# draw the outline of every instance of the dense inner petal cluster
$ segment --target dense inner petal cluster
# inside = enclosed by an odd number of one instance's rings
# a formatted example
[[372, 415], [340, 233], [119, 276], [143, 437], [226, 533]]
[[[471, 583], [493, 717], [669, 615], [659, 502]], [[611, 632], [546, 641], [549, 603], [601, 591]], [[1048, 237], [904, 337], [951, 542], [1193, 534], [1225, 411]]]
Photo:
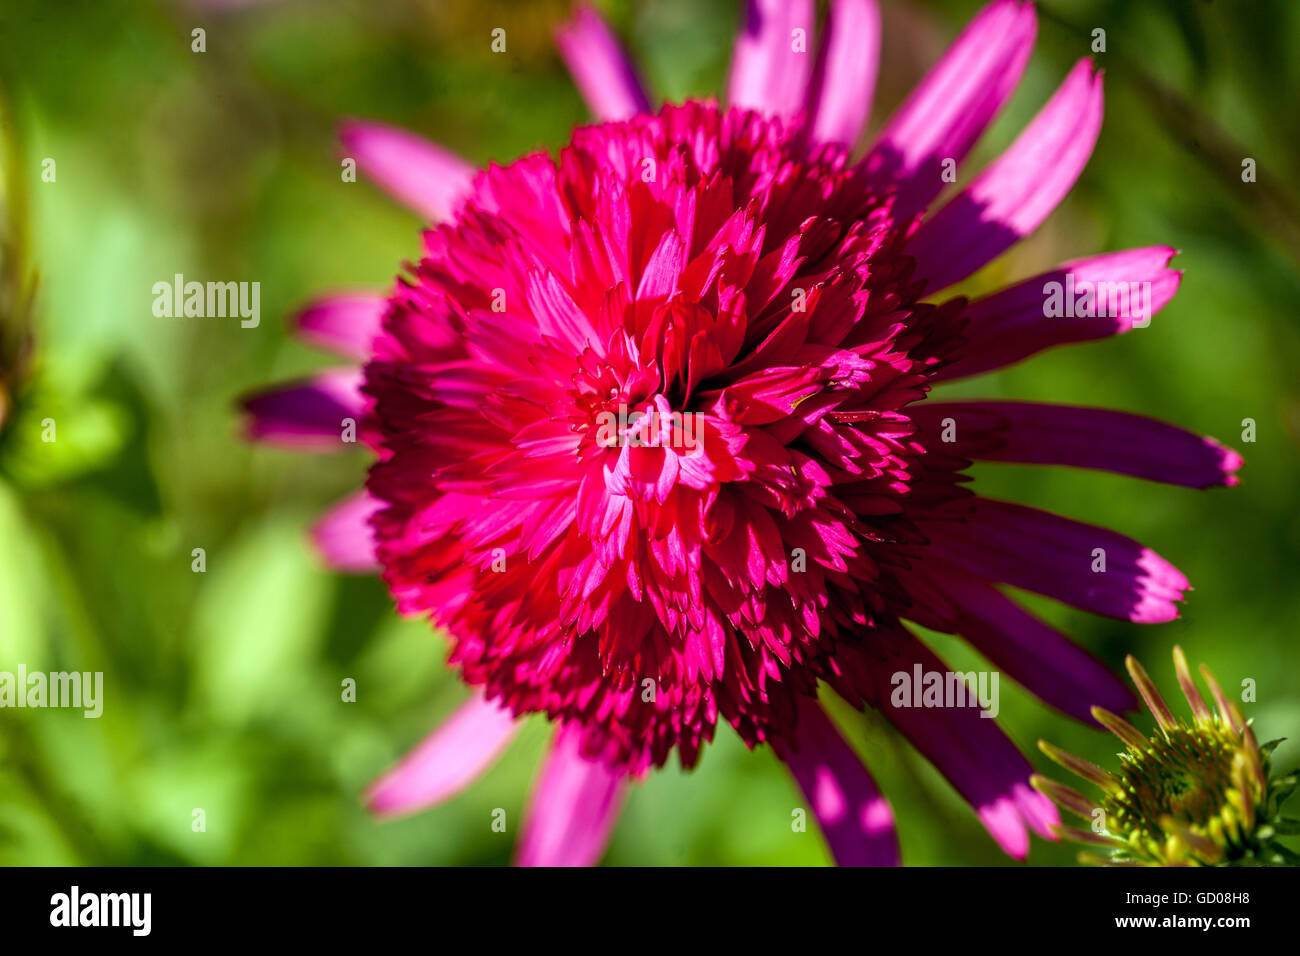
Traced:
[[485, 170], [451, 221], [425, 233], [425, 256], [397, 286], [364, 378], [382, 448], [368, 488], [384, 505], [373, 520], [378, 556], [403, 612], [429, 614], [451, 637], [463, 677], [519, 713], [540, 711], [584, 727], [584, 750], [633, 771], [664, 762], [674, 748], [692, 765], [721, 715], [751, 744], [780, 735], [794, 721], [797, 694], [813, 692], [841, 641], [860, 647], [907, 608], [896, 576], [921, 542], [914, 519], [959, 497], [960, 459], [931, 446], [907, 410], [961, 344], [961, 300], [939, 307], [918, 302], [922, 289], [901, 249], [915, 223], [895, 220], [891, 192], [875, 186], [838, 146], [811, 145], [799, 123], [694, 102], [579, 130], [557, 158], [541, 153]]

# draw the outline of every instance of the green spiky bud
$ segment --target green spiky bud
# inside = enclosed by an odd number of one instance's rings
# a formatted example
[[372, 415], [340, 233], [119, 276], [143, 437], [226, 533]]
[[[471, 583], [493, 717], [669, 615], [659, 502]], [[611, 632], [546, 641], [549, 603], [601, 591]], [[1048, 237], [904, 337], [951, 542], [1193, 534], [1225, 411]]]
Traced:
[[1199, 692], [1181, 648], [1175, 647], [1173, 656], [1179, 683], [1193, 712], [1189, 723], [1175, 716], [1142, 666], [1130, 655], [1125, 664], [1157, 725], [1150, 738], [1116, 715], [1094, 708], [1094, 717], [1124, 743], [1117, 772], [1107, 771], [1040, 740], [1040, 748], [1054, 762], [1102, 789], [1102, 796], [1093, 801], [1056, 782], [1035, 776], [1034, 786], [1069, 811], [1094, 820], [1092, 832], [1061, 827], [1058, 835], [1090, 846], [1090, 852], [1080, 854], [1081, 862], [1098, 865], [1297, 865], [1300, 857], [1276, 841], [1279, 836], [1300, 832], [1300, 822], [1281, 817], [1281, 805], [1297, 787], [1297, 776], [1270, 777], [1269, 761], [1278, 740], [1259, 746], [1252, 728], [1205, 667], [1200, 669], [1216, 706], [1211, 708]]

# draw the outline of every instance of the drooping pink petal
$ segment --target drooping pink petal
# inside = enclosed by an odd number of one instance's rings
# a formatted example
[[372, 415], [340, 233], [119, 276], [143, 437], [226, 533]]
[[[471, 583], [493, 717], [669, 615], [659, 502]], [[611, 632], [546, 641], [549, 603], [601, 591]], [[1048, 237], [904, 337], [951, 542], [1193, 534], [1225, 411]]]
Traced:
[[734, 48], [728, 90], [729, 105], [781, 117], [793, 116], [803, 108], [812, 67], [811, 45], [814, 41], [815, 11], [813, 0], [746, 0], [744, 20]]
[[1210, 438], [1201, 437], [1170, 424], [1140, 415], [1103, 409], [1022, 402], [974, 402], [926, 403], [915, 415], [922, 428], [938, 436], [945, 422], [951, 422], [954, 440], [946, 450], [968, 457], [997, 461], [1060, 465], [1109, 471], [1162, 482], [1196, 488], [1237, 484], [1236, 472], [1242, 465], [1241, 455]]
[[522, 866], [590, 866], [596, 864], [603, 854], [626, 792], [627, 776], [613, 770], [602, 761], [582, 756], [579, 750], [583, 732], [579, 724], [561, 724], [532, 794], [517, 853], [516, 864]]
[[1014, 91], [1032, 52], [1036, 31], [1036, 18], [1032, 4], [1022, 0], [994, 0], [972, 20], [888, 122], [864, 162], [864, 169], [877, 179], [900, 183], [895, 212], [901, 219], [924, 209], [943, 189], [944, 160], [952, 160], [959, 164]]
[[1051, 840], [1051, 826], [1060, 821], [1054, 806], [1028, 785], [1032, 767], [993, 719], [983, 717], [978, 706], [926, 707], [904, 699], [894, 675], [933, 672], [947, 675], [951, 669], [916, 638], [902, 630], [873, 630], [870, 651], [846, 642], [836, 648], [833, 687], [853, 703], [865, 703], [879, 710], [946, 778], [971, 807], [1005, 853], [1023, 860], [1029, 849], [1028, 828]]
[[1013, 144], [963, 191], [920, 227], [906, 248], [917, 260], [916, 277], [925, 281], [930, 294], [966, 277], [1035, 230], [1069, 192], [1089, 159], [1101, 127], [1103, 110], [1102, 77], [1089, 59], [1080, 60], [1060, 88]]
[[810, 129], [814, 141], [853, 146], [864, 129], [870, 110], [879, 63], [880, 43], [880, 14], [876, 0], [835, 0], [831, 6], [825, 34], [822, 38], [817, 65], [809, 96]]
[[381, 569], [375, 557], [370, 518], [382, 503], [364, 491], [350, 496], [334, 506], [313, 526], [311, 534], [317, 549], [328, 564], [336, 569], [357, 573], [372, 573]]
[[1174, 298], [1183, 273], [1167, 266], [1177, 251], [1167, 246], [1153, 246], [1079, 259], [971, 303], [964, 313], [969, 321], [964, 333], [968, 340], [957, 361], [936, 371], [934, 381], [951, 380], [1010, 365], [1049, 347], [1107, 337], [1147, 325], [1152, 315]]
[[649, 99], [631, 61], [624, 52], [616, 36], [596, 11], [589, 4], [581, 3], [571, 19], [556, 31], [556, 44], [574, 80], [595, 117], [601, 121], [616, 121], [650, 111]]
[[404, 205], [432, 221], [451, 219], [459, 200], [469, 193], [474, 175], [473, 167], [458, 156], [406, 130], [374, 122], [351, 120], [342, 124], [339, 134], [345, 157], [356, 159], [358, 168]]
[[509, 742], [519, 725], [509, 710], [498, 703], [490, 702], [477, 693], [403, 759], [369, 788], [366, 795], [367, 805], [372, 812], [387, 817], [410, 813], [431, 807], [457, 794], [482, 774]]
[[332, 294], [310, 303], [297, 314], [295, 323], [301, 337], [314, 344], [350, 358], [363, 360], [369, 356], [371, 343], [378, 332], [387, 303], [386, 297], [380, 293], [352, 292]]
[[1036, 509], [986, 498], [974, 498], [963, 520], [925, 520], [918, 523], [935, 554], [978, 576], [1039, 593], [1090, 612], [1138, 623], [1158, 623], [1178, 618], [1178, 603], [1190, 586], [1180, 571], [1153, 551], [1120, 534]]
[[773, 745], [809, 800], [837, 864], [843, 866], [900, 866], [899, 846], [891, 808], [860, 759], [844, 740], [815, 699], [801, 695], [793, 739], [773, 741]]
[[310, 379], [255, 395], [243, 401], [246, 418], [246, 436], [252, 440], [297, 449], [340, 450], [350, 446], [342, 440], [349, 419], [355, 428], [363, 413], [365, 400], [360, 390], [362, 377], [360, 369], [336, 369], [320, 373]]
[[1106, 665], [1057, 630], [1031, 614], [985, 580], [930, 555], [915, 565], [902, 580], [914, 602], [934, 617], [937, 612], [940, 619], [919, 622], [963, 637], [1004, 673], [1050, 705], [1083, 722], [1092, 724], [1091, 707], [1098, 705], [1117, 713], [1137, 706], [1133, 693]]

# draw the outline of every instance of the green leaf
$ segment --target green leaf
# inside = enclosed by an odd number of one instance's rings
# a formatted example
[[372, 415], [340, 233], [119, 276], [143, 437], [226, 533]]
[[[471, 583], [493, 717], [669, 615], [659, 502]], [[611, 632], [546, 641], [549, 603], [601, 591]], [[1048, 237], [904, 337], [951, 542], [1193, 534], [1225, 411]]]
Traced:
[[[294, 691], [319, 653], [323, 632], [323, 615], [330, 582], [329, 575], [320, 569], [307, 551], [303, 521], [288, 517], [227, 543], [194, 541], [192, 546], [205, 548], [206, 565], [194, 623], [193, 681], [198, 707], [217, 722], [243, 723], [257, 716], [281, 712], [294, 706]], [[193, 574], [189, 550], [177, 556], [177, 574]]]

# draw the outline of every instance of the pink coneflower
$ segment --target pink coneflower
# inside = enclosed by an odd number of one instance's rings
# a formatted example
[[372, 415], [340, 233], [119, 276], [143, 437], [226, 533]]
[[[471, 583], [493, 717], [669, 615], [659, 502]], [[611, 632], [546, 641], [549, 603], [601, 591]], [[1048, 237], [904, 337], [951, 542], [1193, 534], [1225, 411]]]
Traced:
[[[599, 858], [628, 782], [676, 753], [690, 767], [723, 720], [751, 746], [768, 741], [804, 790], [839, 863], [896, 864], [900, 858], [889, 805], [818, 703], [819, 685], [880, 711], [946, 776], [1009, 855], [1026, 856], [1030, 829], [1050, 838], [1057, 811], [1028, 784], [1032, 768], [1013, 743], [976, 708], [896, 706], [894, 675], [948, 671], [903, 622], [961, 635], [1003, 672], [1071, 717], [1134, 706], [1130, 691], [1098, 661], [1003, 594], [998, 584], [1030, 590], [1095, 613], [1143, 623], [1172, 620], [1188, 582], [1167, 560], [1124, 536], [1031, 508], [977, 496], [962, 485], [972, 458], [1096, 468], [1192, 487], [1232, 484], [1240, 457], [1209, 440], [1130, 413], [1029, 403], [926, 400], [929, 385], [1009, 365], [1045, 348], [1121, 333], [1167, 303], [1180, 282], [1169, 247], [1141, 248], [1078, 260], [974, 302], [941, 294], [1036, 228], [1070, 189], [1088, 159], [1102, 121], [1101, 75], [1083, 60], [1006, 152], [933, 213], [949, 160], [959, 163], [1011, 94], [1029, 58], [1037, 23], [1030, 3], [994, 1], [965, 30], [859, 160], [849, 154], [866, 123], [880, 40], [874, 0], [837, 0], [817, 47], [812, 0], [750, 0], [731, 68], [727, 108], [705, 101], [652, 107], [610, 30], [586, 7], [558, 33], [560, 49], [601, 123], [577, 130], [556, 158], [541, 152], [481, 171], [409, 133], [362, 122], [344, 126], [344, 148], [376, 182], [438, 224], [424, 233], [424, 254], [388, 295], [329, 297], [298, 320], [303, 335], [366, 364], [251, 399], [251, 434], [266, 441], [338, 446], [341, 419], [353, 418], [378, 456], [364, 491], [327, 516], [314, 532], [327, 557], [346, 569], [380, 567], [402, 613], [429, 616], [452, 640], [451, 662], [476, 692], [471, 702], [369, 791], [372, 809], [387, 815], [430, 806], [468, 784], [506, 744], [520, 715], [544, 712], [557, 728], [518, 850], [520, 863], [592, 863]], [[1046, 301], [1053, 282], [1072, 293], [1064, 310]]]

